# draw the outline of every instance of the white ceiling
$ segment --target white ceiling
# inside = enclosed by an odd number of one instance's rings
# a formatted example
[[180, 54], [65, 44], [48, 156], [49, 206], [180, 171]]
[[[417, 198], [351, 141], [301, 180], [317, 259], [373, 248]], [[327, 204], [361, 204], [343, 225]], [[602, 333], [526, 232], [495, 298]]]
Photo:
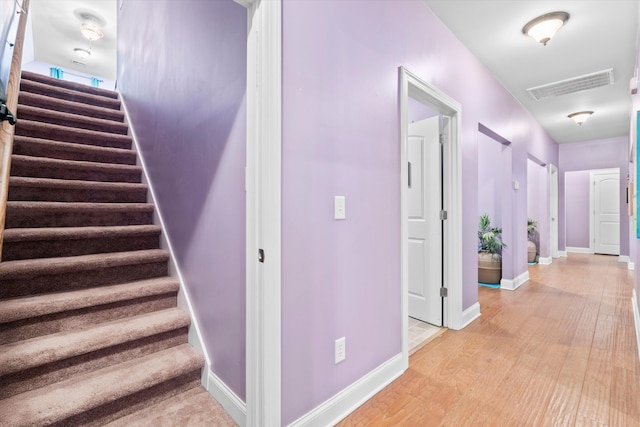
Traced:
[[[457, 37], [533, 115], [558, 143], [563, 143], [606, 138], [629, 134], [631, 103], [629, 80], [633, 77], [636, 60], [639, 13], [639, 0], [425, 0], [431, 9]], [[615, 84], [557, 97], [535, 101], [525, 89], [603, 70], [614, 68]], [[553, 11], [567, 11], [571, 17], [546, 47], [522, 33], [522, 27], [533, 18]], [[593, 109], [594, 113], [584, 125], [578, 126], [566, 116], [571, 112]]]
[[[33, 32], [34, 54], [35, 60], [63, 67], [99, 77], [115, 80], [116, 76], [116, 50], [117, 20], [116, 0], [30, 0], [30, 14]], [[79, 17], [82, 12], [92, 14], [100, 19], [104, 24], [101, 29], [104, 34], [103, 38], [91, 43], [91, 56], [83, 61], [84, 65], [73, 63], [72, 60], [79, 60], [73, 48], [81, 48], [89, 50], [90, 43], [79, 31], [82, 21]]]

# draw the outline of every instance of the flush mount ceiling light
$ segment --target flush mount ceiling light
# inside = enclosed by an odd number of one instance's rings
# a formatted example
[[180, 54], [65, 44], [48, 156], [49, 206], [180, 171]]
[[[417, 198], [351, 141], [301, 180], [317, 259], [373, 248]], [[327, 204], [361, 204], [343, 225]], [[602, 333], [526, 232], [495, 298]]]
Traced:
[[80, 30], [83, 36], [92, 42], [97, 40], [105, 36], [98, 26], [92, 23], [85, 23], [81, 25]]
[[80, 48], [75, 48], [74, 51], [80, 59], [84, 60], [84, 59], [88, 58], [91, 54], [92, 53], [88, 50]]
[[570, 17], [568, 13], [559, 11], [561, 12], [554, 12], [545, 14], [530, 21], [523, 27], [522, 32], [531, 37], [541, 44], [546, 45], [553, 38], [556, 33]]
[[567, 117], [572, 119], [576, 122], [575, 123], [581, 126], [593, 113], [593, 111], [582, 111], [580, 112], [576, 112], [568, 115]]

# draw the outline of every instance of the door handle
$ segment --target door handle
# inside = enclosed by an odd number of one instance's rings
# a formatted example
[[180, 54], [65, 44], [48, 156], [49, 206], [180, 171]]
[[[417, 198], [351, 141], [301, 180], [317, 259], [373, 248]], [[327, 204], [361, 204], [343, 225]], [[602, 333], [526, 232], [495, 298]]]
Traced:
[[411, 162], [408, 162], [408, 188], [411, 188]]

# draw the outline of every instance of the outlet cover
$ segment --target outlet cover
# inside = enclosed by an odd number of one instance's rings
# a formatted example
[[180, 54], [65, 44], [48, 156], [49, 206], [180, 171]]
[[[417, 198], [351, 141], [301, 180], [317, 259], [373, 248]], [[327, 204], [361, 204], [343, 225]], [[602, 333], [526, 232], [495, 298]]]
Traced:
[[345, 341], [345, 337], [344, 337], [337, 339], [335, 342], [335, 359], [334, 364], [337, 364], [345, 360], [346, 356]]

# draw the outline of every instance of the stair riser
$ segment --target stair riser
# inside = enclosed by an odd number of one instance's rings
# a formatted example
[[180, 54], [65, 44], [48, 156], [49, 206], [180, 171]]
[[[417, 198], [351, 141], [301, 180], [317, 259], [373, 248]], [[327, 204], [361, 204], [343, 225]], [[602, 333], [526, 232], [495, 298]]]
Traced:
[[168, 401], [178, 395], [201, 385], [201, 374], [199, 368], [176, 378], [110, 403], [66, 419], [58, 423], [51, 425], [56, 427], [77, 426], [89, 427], [100, 426], [162, 401]]
[[94, 270], [82, 271], [68, 273], [45, 275], [38, 275], [31, 277], [8, 279], [3, 279], [3, 285], [0, 289], [0, 299], [54, 292], [71, 291], [77, 289], [84, 289], [104, 285], [114, 284], [166, 276], [168, 272], [166, 261], [162, 262], [130, 265], [102, 268], [98, 267]]
[[93, 152], [86, 150], [69, 150], [52, 144], [40, 143], [35, 144], [15, 138], [13, 148], [13, 154], [23, 155], [37, 157], [42, 157], [65, 160], [89, 161], [103, 163], [112, 163], [128, 165], [136, 165], [136, 156], [135, 152], [118, 152], [114, 153], [108, 152]]
[[6, 261], [41, 258], [49, 258], [73, 256], [102, 253], [155, 249], [159, 247], [159, 234], [149, 234], [151, 235], [112, 237], [85, 238], [76, 240], [47, 240], [16, 242], [5, 241], [3, 245], [2, 261]]
[[45, 166], [39, 167], [29, 163], [23, 164], [22, 162], [14, 161], [11, 167], [11, 176], [15, 176], [41, 178], [46, 178], [108, 182], [116, 182], [141, 183], [141, 172], [137, 170], [130, 171], [108, 170], [104, 171], [88, 168], [80, 168], [76, 169], [71, 167], [67, 168], [63, 165], [52, 167]]
[[152, 336], [85, 354], [1, 377], [0, 400], [5, 398], [67, 379], [75, 375], [79, 375], [169, 348], [187, 343], [188, 328], [184, 327]]
[[48, 114], [44, 112], [33, 111], [29, 109], [18, 107], [17, 114], [20, 120], [29, 120], [73, 128], [115, 133], [116, 134], [126, 135], [128, 131], [127, 127], [124, 123], [110, 122], [106, 123], [93, 121], [89, 118], [85, 117], [62, 116], [57, 114]]
[[28, 228], [55, 227], [103, 226], [138, 225], [148, 225], [152, 224], [152, 212], [143, 211], [139, 212], [134, 211], [128, 212], [95, 211], [71, 212], [46, 212], [23, 209], [17, 209], [9, 207], [8, 205], [5, 228]]
[[97, 324], [161, 310], [176, 307], [177, 303], [177, 295], [175, 291], [163, 294], [122, 301], [52, 314], [25, 319], [0, 325], [0, 345], [33, 338], [54, 333], [71, 331]]
[[122, 111], [109, 109], [93, 108], [89, 107], [85, 104], [74, 104], [58, 98], [53, 98], [26, 92], [19, 93], [18, 104], [23, 105], [32, 106], [42, 108], [47, 108], [52, 110], [102, 119], [115, 121], [120, 123], [124, 122], [124, 115]]
[[96, 96], [81, 92], [67, 90], [63, 88], [54, 87], [49, 85], [38, 84], [28, 80], [21, 80], [20, 89], [21, 92], [28, 92], [80, 103], [116, 110], [120, 110], [120, 101], [116, 99], [100, 96]]
[[126, 203], [145, 203], [147, 200], [147, 190], [145, 189], [130, 191], [96, 190], [92, 189], [68, 189], [52, 188], [22, 187], [10, 186], [9, 191], [8, 200], [13, 201], [41, 201], [64, 202], [84, 202], [107, 203], [111, 202]]
[[15, 135], [36, 138], [47, 139], [57, 141], [99, 146], [119, 148], [127, 149], [131, 149], [131, 138], [120, 135], [116, 135], [92, 133], [84, 133], [76, 129], [60, 128], [52, 128], [44, 126], [36, 122], [19, 121], [15, 128]]

